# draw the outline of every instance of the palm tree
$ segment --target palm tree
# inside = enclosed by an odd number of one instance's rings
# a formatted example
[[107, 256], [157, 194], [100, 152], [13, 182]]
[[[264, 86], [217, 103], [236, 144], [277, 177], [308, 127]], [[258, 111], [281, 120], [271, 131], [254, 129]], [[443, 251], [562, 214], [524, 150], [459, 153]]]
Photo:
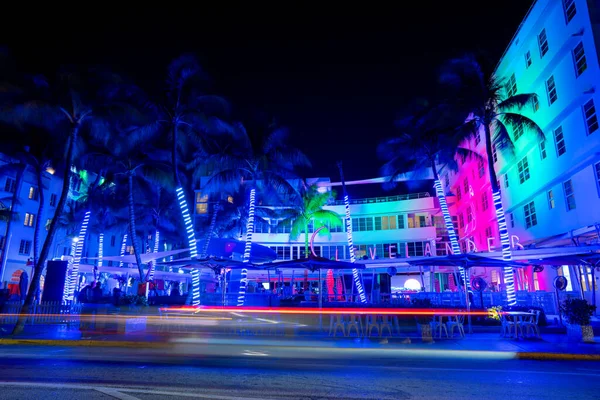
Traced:
[[279, 222], [278, 226], [291, 226], [290, 235], [290, 240], [295, 240], [299, 237], [300, 233], [304, 233], [305, 256], [309, 257], [309, 226], [312, 225], [315, 230], [319, 228], [324, 227], [321, 231], [324, 235], [330, 233], [329, 227], [339, 227], [343, 225], [342, 220], [338, 214], [330, 210], [323, 209], [328, 203], [332, 197], [335, 197], [335, 193], [326, 192], [320, 193], [315, 186], [310, 186], [297, 201], [295, 207], [282, 210], [281, 214], [285, 216], [283, 220]]
[[[385, 186], [394, 186], [398, 178], [408, 175], [412, 175], [417, 178], [431, 172], [433, 176], [434, 186], [448, 234], [453, 254], [461, 254], [458, 239], [447, 204], [446, 194], [443, 188], [438, 172], [443, 169], [454, 170], [458, 168], [456, 158], [464, 160], [468, 158], [474, 158], [478, 155], [467, 148], [460, 146], [466, 138], [462, 130], [457, 130], [447, 125], [449, 108], [439, 105], [422, 105], [410, 115], [398, 121], [397, 125], [401, 132], [399, 136], [381, 143], [378, 147], [378, 155], [387, 162], [382, 166], [382, 174], [390, 179]], [[459, 267], [462, 279], [466, 281], [465, 269]]]
[[[543, 131], [533, 120], [521, 113], [525, 107], [533, 107], [538, 95], [530, 93], [516, 94], [516, 89], [506, 88], [503, 80], [496, 76], [483, 71], [478, 61], [472, 56], [467, 56], [451, 60], [443, 67], [440, 79], [449, 92], [447, 103], [454, 107], [465, 116], [464, 130], [474, 136], [478, 134], [483, 129], [490, 182], [502, 247], [503, 260], [512, 261], [512, 254], [500, 189], [495, 168], [493, 155], [494, 149], [512, 154], [517, 137], [511, 137], [507, 128], [514, 130], [519, 129], [531, 132], [536, 141], [540, 141], [544, 139]], [[506, 285], [508, 305], [516, 305], [516, 297], [514, 285], [514, 273], [511, 267], [504, 267], [504, 280]]]
[[18, 160], [1, 166], [0, 169], [0, 174], [4, 175], [11, 174], [9, 175], [15, 174], [15, 184], [11, 196], [1, 200], [10, 200], [10, 206], [2, 209], [2, 221], [6, 221], [5, 238], [4, 245], [1, 250], [0, 259], [0, 277], [3, 276], [3, 272], [7, 259], [7, 252], [11, 241], [12, 233], [12, 222], [17, 219], [17, 207], [19, 203], [18, 199], [22, 183], [22, 179], [26, 169], [26, 164]]
[[[299, 167], [309, 167], [310, 163], [307, 158], [301, 151], [290, 146], [286, 142], [288, 134], [287, 129], [270, 126], [270, 131], [264, 136], [259, 135], [253, 136], [249, 135], [241, 123], [231, 124], [229, 131], [233, 141], [227, 152], [221, 152], [215, 155], [210, 155], [206, 161], [219, 169], [210, 179], [205, 188], [208, 192], [219, 190], [236, 192], [243, 187], [248, 191], [248, 221], [246, 229], [246, 243], [243, 262], [249, 262], [254, 226], [257, 190], [261, 195], [263, 199], [277, 199], [282, 195], [295, 193], [294, 187], [287, 180], [295, 176], [295, 169]], [[242, 282], [238, 299], [238, 305], [243, 305], [245, 296], [246, 278], [247, 270], [242, 270]]]
[[[119, 121], [119, 125], [105, 126], [106, 130], [100, 131], [92, 139], [95, 150], [85, 156], [95, 163], [105, 165], [107, 173], [113, 177], [117, 190], [122, 191], [122, 195], [126, 195], [128, 214], [128, 235], [133, 248], [141, 283], [145, 282], [144, 266], [141, 261], [141, 249], [137, 239], [136, 214], [136, 203], [134, 194], [138, 192], [139, 186], [150, 182], [167, 188], [172, 184], [168, 174], [170, 168], [167, 161], [167, 154], [157, 150], [157, 131], [149, 129], [138, 129], [145, 121], [134, 121], [141, 116], [129, 115], [134, 120], [124, 121]], [[123, 126], [129, 127], [124, 131]]]
[[43, 77], [37, 76], [21, 80], [19, 85], [5, 85], [3, 92], [3, 107], [0, 118], [7, 122], [16, 126], [23, 126], [27, 124], [45, 129], [51, 134], [51, 141], [61, 148], [63, 156], [60, 164], [54, 168], [62, 171], [63, 185], [51, 224], [37, 260], [29, 289], [21, 310], [20, 316], [13, 330], [13, 334], [20, 333], [23, 329], [26, 316], [30, 311], [35, 295], [39, 288], [40, 279], [57, 229], [58, 218], [62, 213], [69, 194], [71, 167], [80, 150], [81, 141], [80, 130], [98, 121], [103, 117], [101, 112], [103, 99], [99, 94], [109, 81], [114, 81], [115, 77], [97, 70], [92, 71], [89, 69], [83, 74], [73, 70], [63, 69], [58, 73], [58, 78], [51, 82]]

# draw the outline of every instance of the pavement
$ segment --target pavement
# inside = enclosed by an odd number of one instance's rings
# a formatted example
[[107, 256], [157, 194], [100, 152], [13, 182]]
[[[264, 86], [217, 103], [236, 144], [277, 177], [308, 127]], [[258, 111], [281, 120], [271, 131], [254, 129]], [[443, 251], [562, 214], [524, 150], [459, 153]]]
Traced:
[[420, 352], [481, 353], [498, 352], [517, 359], [564, 360], [589, 360], [600, 361], [600, 337], [595, 337], [595, 343], [578, 343], [568, 342], [566, 334], [543, 333], [541, 339], [526, 339], [504, 338], [497, 333], [477, 333], [467, 334], [465, 338], [435, 339], [433, 343], [425, 343], [418, 337], [382, 338], [348, 338], [321, 336], [234, 336], [222, 334], [196, 334], [186, 333], [166, 335], [159, 335], [140, 332], [125, 334], [114, 334], [83, 332], [58, 326], [28, 326], [23, 334], [16, 337], [6, 335], [9, 330], [4, 329], [4, 334], [0, 335], [0, 345], [68, 346], [87, 347], [113, 347], [166, 349], [178, 345], [201, 345], [205, 347], [212, 347], [212, 355], [219, 356], [214, 352], [242, 343], [245, 347], [282, 346], [296, 349], [303, 348], [309, 353], [315, 349], [335, 348], [374, 349], [384, 348], [389, 352], [407, 352], [416, 351]]
[[[385, 357], [381, 349], [315, 348], [308, 358], [305, 347], [297, 352], [305, 358], [286, 359], [281, 357], [275, 346], [254, 346], [247, 350], [246, 340], [237, 339], [239, 346], [220, 345], [231, 350], [231, 357], [214, 357], [201, 350], [202, 344], [177, 345], [175, 355], [156, 349], [100, 348], [88, 347], [0, 346], [0, 399], [113, 399], [136, 400], [181, 399], [246, 400], [305, 399], [316, 400], [395, 399], [489, 399], [493, 400], [556, 399], [575, 398], [579, 400], [597, 399], [600, 388], [600, 363], [585, 361], [537, 361], [506, 358], [502, 352], [465, 356], [444, 352], [405, 352]], [[186, 354], [186, 350], [195, 348], [196, 355]], [[162, 354], [165, 362], [156, 361]], [[179, 358], [177, 363], [167, 361]]]

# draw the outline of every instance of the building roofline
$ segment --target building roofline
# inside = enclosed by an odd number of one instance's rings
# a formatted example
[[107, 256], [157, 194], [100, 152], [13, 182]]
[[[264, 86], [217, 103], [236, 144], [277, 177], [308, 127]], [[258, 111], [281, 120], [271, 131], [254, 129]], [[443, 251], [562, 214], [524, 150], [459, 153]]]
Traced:
[[497, 71], [504, 57], [507, 53], [511, 46], [512, 46], [524, 23], [527, 19], [531, 13], [531, 12], [535, 6], [538, 2], [538, 0], [534, 0], [532, 4], [525, 15], [522, 20], [510, 41], [502, 54], [498, 60], [496, 65], [494, 69], [494, 73]]

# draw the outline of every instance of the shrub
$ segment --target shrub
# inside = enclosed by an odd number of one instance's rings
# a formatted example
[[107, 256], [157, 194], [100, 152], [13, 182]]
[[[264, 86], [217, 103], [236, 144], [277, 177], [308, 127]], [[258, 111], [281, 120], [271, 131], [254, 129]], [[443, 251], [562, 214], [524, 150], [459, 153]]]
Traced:
[[572, 325], [590, 325], [591, 321], [591, 317], [595, 311], [596, 307], [588, 303], [587, 300], [574, 298], [568, 298], [563, 301], [561, 305], [560, 310], [564, 315], [567, 322]]

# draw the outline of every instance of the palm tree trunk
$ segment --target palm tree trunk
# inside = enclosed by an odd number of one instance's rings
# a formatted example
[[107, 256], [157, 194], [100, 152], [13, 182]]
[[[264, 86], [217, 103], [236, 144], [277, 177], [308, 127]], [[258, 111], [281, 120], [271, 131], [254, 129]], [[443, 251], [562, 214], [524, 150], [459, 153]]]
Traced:
[[72, 296], [79, 283], [79, 268], [84, 249], [88, 226], [90, 218], [91, 212], [87, 211], [81, 224], [79, 232], [78, 240], [75, 246], [75, 251], [73, 255], [71, 269], [71, 275], [70, 280], [66, 278], [66, 291], [62, 298], [65, 301], [73, 300]]
[[133, 249], [135, 258], [139, 273], [140, 283], [144, 283], [145, 279], [144, 271], [143, 266], [140, 255], [137, 240], [136, 225], [135, 216], [135, 207], [133, 195], [133, 176], [130, 172], [128, 175], [128, 182], [129, 190], [128, 197], [129, 219], [129, 235], [131, 239]]
[[[347, 193], [345, 183], [341, 161], [338, 164], [343, 191], [345, 208], [345, 224], [346, 230], [351, 263], [356, 262], [355, 257], [353, 241], [352, 228], [352, 221], [350, 212], [350, 208], [349, 197]], [[361, 279], [357, 268], [352, 269], [353, 278], [359, 297], [361, 303], [366, 303], [367, 301]]]
[[[494, 166], [492, 147], [491, 132], [489, 124], [484, 124], [486, 144], [486, 151], [490, 181], [494, 206], [497, 220], [502, 250], [502, 256], [504, 261], [512, 261], [512, 254], [509, 236], [506, 221], [505, 213], [503, 208], [501, 194]], [[512, 267], [503, 267], [504, 280], [506, 288], [507, 302], [509, 306], [516, 305], [516, 296], [514, 284], [514, 273]]]
[[220, 206], [219, 203], [216, 203], [214, 208], [212, 217], [211, 221], [205, 242], [201, 256], [202, 258], [206, 258], [208, 255], [208, 251], [210, 243], [211, 240], [214, 234], [215, 226], [216, 228], [217, 215], [219, 211]]
[[39, 257], [40, 233], [42, 226], [42, 216], [44, 209], [44, 200], [43, 177], [43, 166], [38, 167], [36, 173], [38, 189], [38, 200], [39, 202], [34, 229], [33, 248], [33, 264], [36, 265]]
[[98, 240], [98, 258], [97, 265], [93, 270], [94, 278], [95, 282], [98, 278], [98, 271], [100, 267], [101, 269], [103, 262], [103, 253], [104, 237], [104, 233], [99, 233]]
[[[243, 263], [249, 263], [250, 261], [252, 241], [254, 226], [255, 202], [256, 190], [254, 186], [250, 189], [249, 202], [248, 218], [247, 225], [245, 249], [243, 259]], [[241, 272], [240, 286], [238, 294], [238, 299], [237, 306], [243, 306], [245, 301], [245, 296], [247, 284], [247, 276], [248, 270], [244, 268]]]
[[[447, 230], [453, 254], [461, 254], [460, 246], [458, 242], [458, 238], [452, 220], [448, 207], [445, 193], [440, 180], [435, 163], [432, 159], [431, 166], [434, 178], [434, 186], [436, 191], [436, 195], [439, 201], [446, 229]], [[459, 271], [462, 279], [465, 281], [466, 277], [465, 271], [463, 267], [459, 267]], [[471, 285], [467, 282], [467, 289]]]
[[7, 222], [5, 234], [5, 241], [0, 258], [0, 280], [3, 278], [7, 260], [7, 254], [9, 247], [11, 243], [12, 229], [12, 223], [13, 217], [16, 212], [16, 208], [20, 191], [22, 184], [23, 176], [26, 169], [26, 165], [22, 163], [19, 163], [19, 167], [17, 169], [15, 183], [15, 189], [12, 194], [9, 218]]
[[39, 288], [40, 280], [45, 264], [47, 258], [58, 227], [58, 221], [63, 211], [68, 197], [71, 178], [71, 166], [73, 162], [74, 145], [77, 139], [80, 126], [79, 120], [73, 124], [68, 140], [66, 144], [67, 148], [64, 167], [63, 180], [63, 184], [60, 197], [45, 240], [37, 262], [34, 267], [34, 271], [29, 289], [23, 305], [21, 308], [19, 317], [12, 333], [14, 335], [21, 333], [23, 330], [27, 316], [31, 311], [31, 307], [33, 303], [35, 294]]
[[309, 235], [308, 228], [308, 224], [305, 220], [305, 228], [304, 226], [305, 234], [305, 257], [308, 258], [309, 258], [310, 254], [309, 251]]

